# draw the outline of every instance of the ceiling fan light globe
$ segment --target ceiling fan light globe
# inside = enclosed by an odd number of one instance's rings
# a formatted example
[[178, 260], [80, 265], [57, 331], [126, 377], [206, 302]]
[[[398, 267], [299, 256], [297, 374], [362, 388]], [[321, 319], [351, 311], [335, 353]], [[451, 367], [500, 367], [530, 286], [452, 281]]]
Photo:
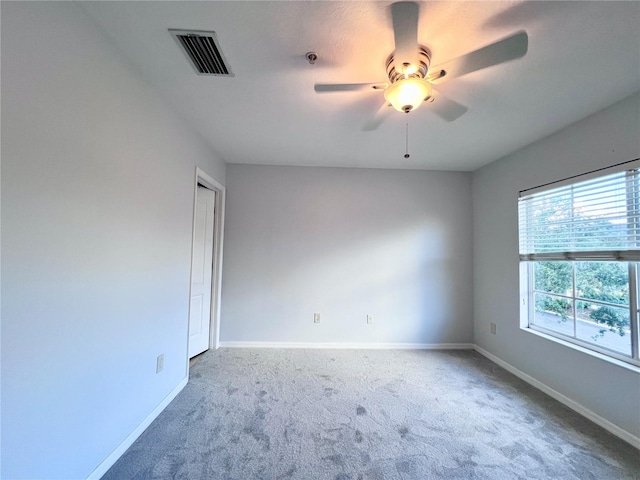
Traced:
[[401, 112], [406, 112], [415, 110], [423, 103], [424, 99], [430, 96], [432, 91], [431, 84], [427, 81], [421, 78], [415, 78], [402, 79], [390, 85], [384, 92], [385, 99], [397, 110]]

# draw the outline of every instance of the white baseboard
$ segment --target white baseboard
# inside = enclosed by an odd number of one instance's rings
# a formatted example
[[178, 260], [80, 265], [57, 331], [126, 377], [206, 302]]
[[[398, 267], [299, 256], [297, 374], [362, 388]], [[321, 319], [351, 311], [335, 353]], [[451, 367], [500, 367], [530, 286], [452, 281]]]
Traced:
[[285, 348], [298, 349], [302, 348], [311, 349], [413, 349], [426, 350], [459, 349], [474, 349], [474, 344], [470, 343], [447, 343], [435, 344], [413, 343], [361, 343], [339, 342], [332, 343], [322, 342], [262, 342], [228, 341], [219, 343], [219, 347], [224, 348]]
[[511, 373], [580, 414], [636, 448], [640, 449], [640, 438], [623, 429], [580, 404], [548, 386], [480, 347], [475, 345], [474, 350]]
[[188, 383], [188, 375], [179, 383], [177, 387], [173, 389], [149, 415], [126, 437], [124, 441], [113, 450], [109, 455], [87, 478], [87, 480], [99, 480], [115, 463], [126, 451], [145, 430], [158, 416]]

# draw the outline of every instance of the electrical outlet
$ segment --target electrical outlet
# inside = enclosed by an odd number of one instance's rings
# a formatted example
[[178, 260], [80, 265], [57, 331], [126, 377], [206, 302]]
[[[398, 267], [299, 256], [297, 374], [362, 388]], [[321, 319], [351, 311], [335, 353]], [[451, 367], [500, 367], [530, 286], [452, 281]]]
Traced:
[[373, 324], [374, 322], [373, 315], [369, 314], [368, 313], [366, 318], [367, 320], [367, 324]]
[[320, 313], [314, 313], [314, 323], [320, 323]]
[[490, 327], [491, 334], [496, 335], [496, 324], [491, 322]]
[[164, 354], [160, 354], [157, 358], [157, 360], [156, 373], [160, 373], [163, 369], [164, 359]]

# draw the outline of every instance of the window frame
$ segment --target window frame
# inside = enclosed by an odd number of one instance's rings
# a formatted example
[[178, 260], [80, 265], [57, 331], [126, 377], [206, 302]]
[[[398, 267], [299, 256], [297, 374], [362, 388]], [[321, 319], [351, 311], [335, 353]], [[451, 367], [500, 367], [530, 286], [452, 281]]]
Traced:
[[[618, 252], [616, 258], [599, 258], [598, 252], [568, 252], [541, 256], [547, 258], [534, 258], [537, 256], [522, 252], [523, 239], [522, 220], [519, 206], [518, 221], [518, 240], [520, 247], [520, 327], [524, 330], [564, 345], [576, 348], [588, 354], [640, 371], [640, 335], [639, 288], [638, 275], [640, 271], [640, 261], [636, 260], [638, 252], [633, 250]], [[621, 261], [628, 263], [629, 299], [628, 309], [629, 309], [631, 352], [630, 356], [615, 350], [578, 338], [576, 331], [577, 325], [576, 310], [577, 302], [584, 301], [601, 305], [609, 305], [608, 302], [587, 299], [577, 296], [576, 288], [576, 265], [578, 261], [590, 262], [597, 261]], [[573, 336], [535, 324], [535, 298], [536, 292], [568, 300], [572, 307]], [[536, 261], [560, 261], [572, 263], [572, 296], [539, 291], [535, 289], [534, 266]], [[554, 182], [520, 192], [520, 197], [542, 193], [561, 187], [570, 187], [585, 182], [625, 171], [629, 172], [640, 168], [640, 158], [632, 161]], [[631, 185], [632, 191], [628, 193], [627, 220], [632, 229], [637, 226], [640, 209], [638, 178], [637, 174]], [[530, 211], [526, 210], [526, 222], [530, 221]], [[610, 304], [618, 308], [627, 308], [627, 305]], [[632, 253], [631, 259], [625, 254]], [[566, 223], [572, 225], [571, 220]], [[529, 227], [525, 223], [525, 229]]]

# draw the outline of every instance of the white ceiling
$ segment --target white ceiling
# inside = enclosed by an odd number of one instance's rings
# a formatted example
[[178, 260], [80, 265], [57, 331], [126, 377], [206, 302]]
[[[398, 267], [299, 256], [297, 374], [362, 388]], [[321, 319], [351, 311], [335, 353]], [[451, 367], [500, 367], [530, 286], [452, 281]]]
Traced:
[[[82, 2], [82, 8], [103, 30], [130, 63], [190, 125], [199, 131], [228, 163], [465, 170], [470, 172], [640, 90], [640, 2], [420, 2], [419, 41], [433, 51], [432, 66], [469, 52], [523, 29], [529, 34], [529, 51], [524, 58], [445, 81], [438, 88], [443, 94], [470, 108], [466, 114], [450, 124], [431, 113], [428, 104], [407, 115], [396, 112], [374, 132], [361, 131], [364, 124], [383, 103], [382, 92], [314, 93], [314, 83], [386, 82], [384, 63], [394, 46], [388, 2], [269, 1], [147, 2]], [[235, 77], [198, 76], [167, 29], [214, 30]], [[409, 159], [405, 159], [405, 121], [409, 119]], [[304, 59], [307, 51], [315, 51], [320, 59], [313, 66]]]

